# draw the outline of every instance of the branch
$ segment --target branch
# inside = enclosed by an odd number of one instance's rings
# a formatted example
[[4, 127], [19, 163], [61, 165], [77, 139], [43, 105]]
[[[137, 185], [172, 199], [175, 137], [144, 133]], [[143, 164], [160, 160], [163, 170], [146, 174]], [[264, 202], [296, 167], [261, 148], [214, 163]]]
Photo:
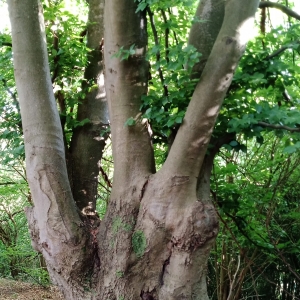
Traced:
[[80, 42], [83, 42], [84, 37], [87, 36], [87, 28], [85, 28], [80, 34], [80, 40], [79, 38]]
[[3, 84], [3, 85], [7, 92], [11, 97], [12, 98], [14, 103], [16, 106], [19, 113], [20, 113], [19, 104], [18, 99], [17, 101], [17, 96], [16, 92], [12, 92], [10, 88], [9, 88], [7, 84], [7, 80], [3, 78], [1, 80]]
[[14, 185], [18, 183], [15, 182], [1, 182], [0, 185]]
[[111, 181], [110, 181], [108, 176], [102, 167], [100, 165], [100, 171], [104, 180], [110, 188], [112, 188], [112, 184]]
[[291, 48], [296, 44], [300, 44], [300, 40], [295, 41], [294, 43], [287, 45], [283, 46], [265, 58], [267, 59], [271, 59], [279, 55], [285, 51], [286, 50]]
[[289, 16], [294, 18], [298, 20], [300, 20], [300, 15], [298, 14], [294, 11], [287, 7], [283, 5], [278, 3], [274, 3], [269, 1], [264, 1], [259, 3], [259, 8], [275, 8], [282, 11], [284, 13]]
[[[178, 37], [177, 39], [176, 31], [173, 30], [172, 32], [173, 32], [175, 43], [177, 46], [179, 44]], [[169, 15], [170, 15], [174, 14], [172, 13], [171, 8], [168, 8]]]
[[166, 24], [165, 35], [165, 42], [166, 56], [166, 60], [168, 64], [169, 62], [169, 56], [168, 58], [169, 52], [169, 33], [170, 31], [167, 25], [167, 21], [168, 22], [166, 14], [164, 10], [162, 8], [161, 12], [164, 20], [165, 26]]
[[[105, 44], [104, 50], [105, 74], [105, 83], [111, 123], [111, 132], [113, 149], [113, 153], [115, 168], [120, 171], [114, 173], [113, 185], [116, 190], [127, 190], [131, 181], [137, 178], [135, 172], [130, 172], [136, 166], [138, 170], [147, 176], [149, 172], [153, 172], [153, 164], [154, 160], [152, 147], [148, 128], [141, 117], [140, 106], [141, 108], [141, 96], [147, 94], [147, 87], [149, 76], [149, 63], [146, 57], [147, 45], [148, 39], [146, 26], [140, 26], [146, 22], [146, 15], [149, 10], [136, 13], [137, 6], [137, 2], [132, 1], [132, 5], [128, 5], [128, 1], [112, 0], [105, 2], [105, 15], [110, 17], [105, 19], [105, 34], [104, 38]], [[112, 56], [120, 51], [120, 47], [124, 46], [128, 49], [134, 45], [135, 54], [123, 60]], [[133, 126], [123, 126], [129, 118], [134, 118], [136, 122]], [[136, 198], [123, 197], [132, 203], [141, 200]], [[126, 87], [125, 93], [122, 87]], [[128, 27], [123, 25], [128, 23]]]
[[2, 42], [1, 45], [2, 46], [12, 47], [12, 43], [6, 42]]
[[51, 79], [51, 81], [53, 84], [58, 75], [59, 71], [59, 64], [58, 64], [60, 57], [57, 53], [58, 53], [59, 49], [59, 38], [56, 33], [57, 32], [53, 32], [53, 49], [56, 50], [56, 53], [53, 60], [54, 64], [54, 68], [53, 73]]
[[236, 269], [236, 270], [232, 279], [232, 281], [230, 275], [230, 270], [228, 270], [228, 275], [230, 282], [230, 287], [229, 294], [227, 299], [231, 299], [231, 296], [233, 292], [234, 286], [235, 288], [235, 283], [237, 279], [237, 275], [240, 267], [240, 255], [238, 255], [238, 263]]
[[210, 148], [210, 154], [214, 156], [213, 157], [218, 153], [221, 147], [225, 144], [227, 144], [232, 141], [236, 139], [236, 134], [235, 132], [231, 132], [231, 133], [226, 132], [220, 137], [212, 137], [210, 143], [211, 144], [214, 146], [211, 150]]
[[[196, 87], [191, 100], [189, 104], [184, 118], [163, 168], [172, 174], [182, 174], [197, 178], [200, 169], [204, 158], [219, 111], [232, 80], [233, 75], [246, 46], [247, 39], [242, 37], [247, 37], [247, 33], [249, 26], [253, 26], [254, 15], [258, 6], [258, 1], [234, 0], [225, 2], [225, 14], [223, 24], [206, 63], [199, 82]], [[201, 39], [201, 35], [198, 35], [198, 39]]]
[[[159, 46], [158, 34], [154, 23], [154, 17], [153, 19], [154, 14], [151, 10], [149, 6], [147, 8], [147, 12], [149, 16], [150, 20], [150, 22], [154, 38], [155, 44], [157, 46]], [[168, 96], [168, 89], [166, 85], [164, 83], [164, 78], [163, 73], [161, 67], [159, 67], [158, 70], [160, 79], [163, 86], [165, 96]], [[159, 49], [156, 53], [156, 59], [158, 63], [160, 60], [160, 52]]]
[[274, 129], [281, 129], [286, 130], [292, 132], [300, 132], [300, 128], [294, 128], [283, 125], [279, 125], [271, 124], [264, 122], [257, 122], [257, 125]]
[[15, 170], [14, 171], [16, 172], [21, 176], [19, 177], [23, 178], [26, 183], [28, 183], [27, 180], [26, 174], [26, 170], [23, 170], [25, 174], [25, 175], [19, 170], [14, 166], [11, 167]]

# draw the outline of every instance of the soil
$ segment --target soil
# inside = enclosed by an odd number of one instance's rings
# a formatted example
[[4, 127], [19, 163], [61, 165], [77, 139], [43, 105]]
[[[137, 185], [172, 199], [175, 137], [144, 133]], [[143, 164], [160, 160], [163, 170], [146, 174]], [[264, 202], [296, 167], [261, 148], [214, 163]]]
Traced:
[[34, 284], [18, 281], [11, 280], [0, 278], [0, 300], [44, 300], [48, 299], [57, 300], [62, 300], [64, 299], [62, 295], [56, 287], [52, 286], [45, 288], [41, 286]]

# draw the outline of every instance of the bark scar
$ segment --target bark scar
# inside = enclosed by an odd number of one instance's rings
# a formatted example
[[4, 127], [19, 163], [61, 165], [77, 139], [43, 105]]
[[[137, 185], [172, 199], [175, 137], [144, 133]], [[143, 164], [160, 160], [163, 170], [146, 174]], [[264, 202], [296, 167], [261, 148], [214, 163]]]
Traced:
[[155, 298], [150, 294], [152, 293], [141, 291], [140, 297], [142, 298], [140, 299], [147, 300], [155, 300]]
[[171, 180], [172, 182], [172, 186], [175, 186], [182, 185], [188, 182], [189, 180], [189, 176], [173, 176]]
[[149, 181], [148, 178], [147, 178], [143, 185], [142, 189], [141, 190], [140, 196], [139, 197], [140, 202], [141, 201], [143, 197]]
[[172, 254], [172, 253], [171, 251], [167, 259], [164, 261], [161, 274], [160, 277], [160, 283], [162, 287], [164, 284], [164, 282], [163, 278], [166, 271], [166, 267], [169, 265], [171, 256]]

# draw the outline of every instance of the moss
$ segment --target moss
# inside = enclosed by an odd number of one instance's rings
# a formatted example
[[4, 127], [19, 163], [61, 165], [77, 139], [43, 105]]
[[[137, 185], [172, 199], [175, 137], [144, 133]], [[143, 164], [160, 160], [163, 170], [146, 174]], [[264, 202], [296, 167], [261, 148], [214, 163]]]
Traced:
[[123, 223], [120, 217], [115, 217], [117, 218], [114, 218], [112, 225], [113, 233], [116, 234], [118, 233], [120, 229], [122, 229], [128, 232], [130, 232], [132, 229], [133, 228], [132, 225], [128, 224], [124, 222]]
[[135, 232], [134, 233], [132, 237], [132, 244], [133, 250], [137, 256], [138, 257], [144, 256], [143, 255], [144, 253], [147, 245], [146, 238], [143, 232], [143, 231], [140, 230]]
[[124, 276], [124, 272], [122, 271], [118, 271], [117, 270], [116, 275], [118, 278], [122, 278]]

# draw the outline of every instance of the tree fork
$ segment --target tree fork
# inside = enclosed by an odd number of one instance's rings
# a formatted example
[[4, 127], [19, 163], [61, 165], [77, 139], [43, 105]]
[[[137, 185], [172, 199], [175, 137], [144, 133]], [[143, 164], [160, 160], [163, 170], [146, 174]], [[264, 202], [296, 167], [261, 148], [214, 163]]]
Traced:
[[[53, 280], [60, 285], [67, 299], [153, 299], [157, 300], [208, 299], [205, 280], [206, 266], [209, 253], [218, 231], [218, 219], [213, 206], [196, 195], [198, 177], [218, 113], [247, 39], [246, 23], [250, 26], [259, 1], [239, 0], [226, 0], [224, 21], [188, 108], [186, 115], [165, 163], [160, 171], [153, 175], [153, 152], [146, 122], [141, 117], [140, 110], [141, 96], [147, 92], [148, 63], [145, 58], [147, 39], [145, 12], [136, 12], [138, 2], [121, 0], [106, 1], [105, 14], [105, 67], [106, 85], [112, 133], [114, 164], [115, 170], [111, 198], [106, 216], [99, 227], [94, 228], [92, 220], [81, 219], [73, 200], [67, 176], [61, 127], [52, 89], [44, 37], [40, 30], [44, 22], [39, 22], [38, 1], [28, 0], [19, 1], [9, 0], [12, 27], [16, 78], [20, 99], [26, 148], [27, 173], [35, 207], [28, 210], [28, 217], [35, 248], [42, 252]], [[134, 45], [135, 53], [126, 60], [120, 60], [120, 46], [127, 50]], [[136, 122], [132, 126], [126, 126], [126, 121], [131, 118]]]

